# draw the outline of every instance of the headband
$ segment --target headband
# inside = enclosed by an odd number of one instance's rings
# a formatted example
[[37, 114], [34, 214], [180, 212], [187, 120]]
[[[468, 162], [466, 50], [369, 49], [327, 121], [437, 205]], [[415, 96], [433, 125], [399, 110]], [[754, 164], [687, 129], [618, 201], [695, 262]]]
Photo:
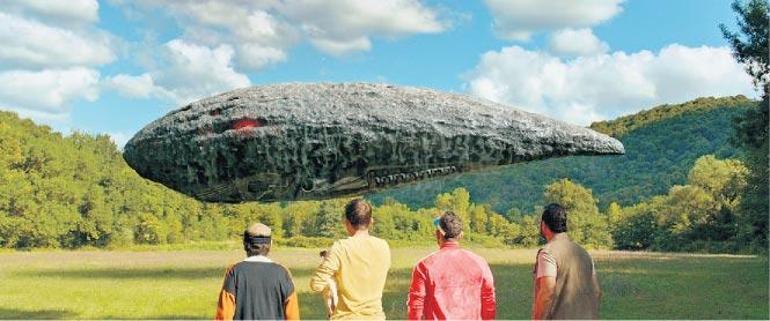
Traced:
[[269, 236], [248, 236], [248, 234], [245, 238], [246, 241], [251, 244], [270, 244], [271, 242], [271, 237]]

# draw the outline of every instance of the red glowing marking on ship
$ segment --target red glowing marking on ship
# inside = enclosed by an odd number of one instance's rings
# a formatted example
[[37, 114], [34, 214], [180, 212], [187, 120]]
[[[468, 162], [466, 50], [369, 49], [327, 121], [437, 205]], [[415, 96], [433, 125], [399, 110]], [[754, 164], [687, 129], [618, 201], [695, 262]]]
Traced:
[[254, 128], [258, 128], [263, 126], [263, 122], [261, 120], [257, 119], [253, 119], [243, 118], [245, 119], [241, 119], [234, 122], [233, 126], [232, 126], [234, 130], [240, 130]]

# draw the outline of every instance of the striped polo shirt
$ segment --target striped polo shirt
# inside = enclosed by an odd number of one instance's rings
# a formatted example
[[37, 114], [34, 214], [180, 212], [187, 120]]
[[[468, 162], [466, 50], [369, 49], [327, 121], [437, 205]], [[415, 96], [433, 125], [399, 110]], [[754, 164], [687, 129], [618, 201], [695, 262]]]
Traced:
[[299, 319], [297, 296], [290, 273], [286, 268], [264, 256], [252, 256], [234, 265], [227, 270], [220, 296], [216, 318], [218, 320], [270, 320]]

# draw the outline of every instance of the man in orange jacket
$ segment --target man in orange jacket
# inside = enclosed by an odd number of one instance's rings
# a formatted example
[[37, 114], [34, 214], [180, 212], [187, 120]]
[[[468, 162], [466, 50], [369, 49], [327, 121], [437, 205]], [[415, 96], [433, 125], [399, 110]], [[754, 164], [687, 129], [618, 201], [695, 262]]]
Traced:
[[462, 237], [462, 220], [451, 212], [446, 212], [434, 221], [436, 238], [440, 249], [421, 260], [413, 269], [412, 280], [407, 303], [409, 320], [444, 320], [448, 319], [461, 320], [490, 320], [495, 318], [496, 310], [496, 303], [493, 276], [487, 262], [481, 257], [460, 247], [459, 241]]

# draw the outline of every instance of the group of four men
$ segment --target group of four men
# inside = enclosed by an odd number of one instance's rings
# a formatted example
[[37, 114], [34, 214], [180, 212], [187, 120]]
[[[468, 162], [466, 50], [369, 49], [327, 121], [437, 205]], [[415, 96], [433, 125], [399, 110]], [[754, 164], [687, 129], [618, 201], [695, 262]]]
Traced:
[[[412, 279], [407, 301], [407, 319], [412, 320], [494, 320], [496, 313], [496, 301], [493, 275], [487, 262], [481, 257], [461, 247], [459, 243], [463, 236], [463, 224], [460, 218], [452, 212], [445, 212], [434, 220], [435, 234], [439, 249], [418, 262], [412, 272]], [[329, 319], [385, 319], [382, 303], [382, 295], [391, 261], [390, 249], [386, 241], [368, 234], [373, 223], [371, 205], [359, 198], [347, 204], [343, 221], [349, 237], [335, 242], [311, 277], [310, 286], [312, 291], [326, 294]], [[567, 213], [560, 205], [552, 204], [545, 207], [540, 224], [540, 233], [549, 242], [538, 251], [534, 272], [534, 303], [532, 309], [532, 319], [597, 319], [601, 295], [593, 261], [585, 250], [571, 241], [567, 235]], [[242, 237], [247, 258], [227, 269], [216, 312], [216, 320], [249, 319], [296, 320], [300, 317], [296, 291], [288, 269], [272, 261], [267, 257], [271, 244], [271, 231], [267, 226], [257, 223], [248, 228]]]

